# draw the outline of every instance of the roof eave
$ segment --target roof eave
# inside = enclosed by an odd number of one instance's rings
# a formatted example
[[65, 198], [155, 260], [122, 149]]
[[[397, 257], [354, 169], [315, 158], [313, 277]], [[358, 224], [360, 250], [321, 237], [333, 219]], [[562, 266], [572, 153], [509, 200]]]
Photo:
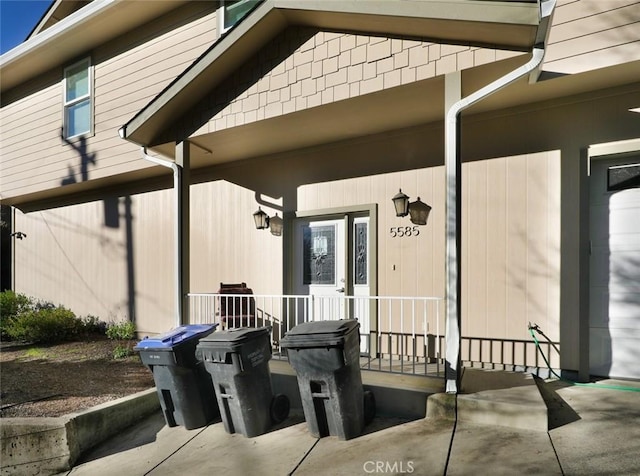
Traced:
[[[266, 0], [225, 36], [213, 45], [181, 75], [126, 124], [121, 128], [120, 133], [123, 138], [141, 145], [153, 146], [157, 136], [170, 125], [171, 121], [183, 114], [197, 101], [197, 94], [205, 84], [209, 91], [218, 84], [234, 69], [281, 31], [291, 25], [310, 26], [325, 30], [419, 39], [444, 43], [460, 43], [470, 45], [522, 51], [529, 51], [536, 42], [540, 17], [538, 4], [530, 2], [511, 2], [464, 0], [427, 0], [412, 2], [393, 1], [373, 2], [362, 0], [349, 1], [319, 0]], [[469, 25], [475, 25], [475, 37], [469, 34]]]

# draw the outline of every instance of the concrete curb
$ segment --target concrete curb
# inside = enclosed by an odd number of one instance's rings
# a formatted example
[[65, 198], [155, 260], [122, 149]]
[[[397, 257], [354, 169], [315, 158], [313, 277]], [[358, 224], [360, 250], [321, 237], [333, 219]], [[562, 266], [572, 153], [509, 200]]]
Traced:
[[156, 390], [152, 388], [141, 392], [96, 406], [82, 412], [71, 414], [56, 418], [0, 418], [1, 451], [0, 456], [1, 465], [0, 470], [2, 475], [53, 474], [71, 469], [81, 454], [90, 448], [102, 442], [159, 409], [160, 405]]

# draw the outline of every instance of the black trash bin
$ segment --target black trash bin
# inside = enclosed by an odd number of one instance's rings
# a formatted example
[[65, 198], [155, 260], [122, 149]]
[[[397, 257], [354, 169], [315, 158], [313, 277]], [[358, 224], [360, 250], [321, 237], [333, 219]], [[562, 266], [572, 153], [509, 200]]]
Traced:
[[218, 324], [201, 324], [180, 326], [160, 336], [142, 339], [133, 349], [139, 352], [143, 363], [152, 371], [162, 409], [168, 427], [183, 426], [187, 429], [203, 427], [216, 418], [219, 414], [211, 378], [201, 361], [196, 360], [195, 349], [200, 339], [212, 333]]
[[273, 395], [269, 365], [271, 357], [270, 327], [259, 328], [238, 328], [214, 333], [200, 340], [196, 352], [202, 360], [213, 381], [217, 400], [225, 430], [229, 433], [240, 433], [247, 437], [253, 437], [266, 433], [273, 423], [279, 423], [287, 417], [289, 412], [289, 399], [283, 395]]
[[372, 393], [363, 391], [359, 360], [360, 353], [359, 324], [354, 318], [344, 320], [309, 322], [300, 324], [287, 333], [280, 343], [281, 347], [287, 350], [288, 359], [297, 376], [305, 417], [309, 431], [314, 437], [335, 436], [342, 440], [351, 439], [361, 434], [366, 423], [370, 421], [375, 413], [375, 403]]

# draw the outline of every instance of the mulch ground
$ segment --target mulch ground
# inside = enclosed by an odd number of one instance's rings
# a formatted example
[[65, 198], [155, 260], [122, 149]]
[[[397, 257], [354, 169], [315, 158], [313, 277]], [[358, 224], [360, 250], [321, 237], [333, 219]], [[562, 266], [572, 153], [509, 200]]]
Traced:
[[20, 345], [4, 342], [0, 346], [0, 417], [55, 417], [84, 410], [99, 404], [148, 389], [155, 385], [152, 373], [142, 364], [138, 355], [133, 354], [123, 359], [115, 359], [112, 354], [117, 345], [127, 345], [133, 347], [135, 342], [117, 342], [102, 338], [96, 338], [88, 341], [64, 343], [50, 346]]

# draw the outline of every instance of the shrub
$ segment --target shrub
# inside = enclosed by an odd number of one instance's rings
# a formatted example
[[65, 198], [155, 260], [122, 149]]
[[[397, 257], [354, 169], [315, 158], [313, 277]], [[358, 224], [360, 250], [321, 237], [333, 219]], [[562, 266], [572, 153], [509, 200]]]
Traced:
[[116, 359], [123, 359], [129, 357], [132, 353], [130, 346], [126, 346], [118, 345], [114, 348], [113, 353], [113, 358]]
[[130, 340], [134, 339], [136, 330], [134, 322], [126, 321], [127, 322], [116, 323], [112, 323], [108, 325], [106, 330], [106, 334], [109, 339], [116, 340]]
[[88, 335], [93, 334], [104, 334], [107, 328], [107, 324], [96, 316], [88, 315], [81, 319], [83, 327], [83, 332]]
[[13, 291], [5, 291], [0, 294], [0, 337], [4, 338], [8, 336], [7, 329], [13, 321], [18, 315], [33, 309], [34, 303], [32, 299], [23, 294], [16, 293]]
[[21, 341], [37, 343], [52, 343], [72, 340], [77, 337], [82, 330], [83, 324], [81, 320], [77, 318], [73, 312], [63, 307], [56, 307], [54, 308], [49, 308], [29, 310], [20, 314], [14, 318], [6, 329], [7, 333], [12, 339]]
[[[107, 337], [112, 340], [125, 341], [131, 341], [135, 336], [136, 331], [134, 322], [126, 321], [124, 322], [116, 323], [112, 323], [107, 326], [106, 333]], [[130, 342], [125, 345], [119, 344], [114, 348], [113, 353], [114, 359], [120, 359], [125, 358], [132, 354], [131, 345]]]

